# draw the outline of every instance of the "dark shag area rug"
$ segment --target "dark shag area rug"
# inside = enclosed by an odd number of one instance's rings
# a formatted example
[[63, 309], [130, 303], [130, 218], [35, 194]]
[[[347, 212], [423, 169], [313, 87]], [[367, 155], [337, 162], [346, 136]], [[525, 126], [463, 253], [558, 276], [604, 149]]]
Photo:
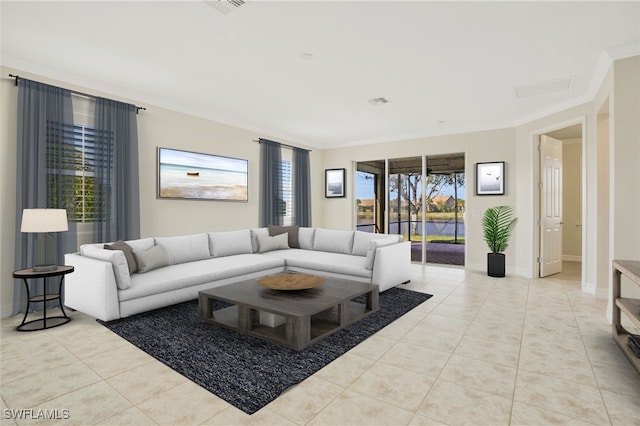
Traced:
[[196, 300], [105, 323], [98, 321], [104, 326], [189, 379], [248, 414], [252, 414], [276, 398], [289, 387], [302, 381], [370, 336], [431, 297], [430, 295], [396, 287], [380, 293], [379, 310], [365, 318], [299, 351], [220, 327], [199, 319]]

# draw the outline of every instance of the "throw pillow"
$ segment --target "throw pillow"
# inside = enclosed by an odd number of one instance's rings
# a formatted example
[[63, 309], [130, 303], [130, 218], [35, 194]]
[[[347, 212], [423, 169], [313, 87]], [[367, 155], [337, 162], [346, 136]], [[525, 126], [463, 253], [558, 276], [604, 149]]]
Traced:
[[239, 254], [253, 254], [251, 235], [249, 228], [243, 230], [234, 231], [212, 232], [208, 233], [209, 236], [210, 252], [213, 258], [221, 257]]
[[274, 236], [286, 233], [288, 233], [288, 244], [289, 248], [299, 248], [298, 236], [299, 226], [297, 225], [288, 226], [268, 225], [269, 235]]
[[313, 245], [313, 250], [329, 252], [333, 253], [352, 254], [354, 235], [354, 231], [330, 230], [316, 227]]
[[263, 227], [264, 228], [254, 228], [250, 229], [251, 238], [252, 250], [253, 253], [258, 253], [259, 249], [257, 238], [257, 235], [268, 236], [269, 236], [269, 232], [267, 228]]
[[160, 245], [156, 245], [145, 251], [140, 251], [134, 250], [133, 254], [138, 265], [138, 272], [143, 273], [169, 265], [169, 258], [164, 248]]
[[138, 266], [134, 257], [132, 248], [125, 242], [123, 240], [119, 240], [111, 244], [104, 244], [104, 249], [111, 250], [121, 250], [124, 254], [125, 258], [127, 262], [128, 268], [130, 274], [137, 272]]
[[373, 265], [375, 260], [375, 256], [377, 248], [395, 244], [399, 241], [396, 236], [392, 236], [386, 238], [370, 240], [367, 252], [365, 268], [369, 270], [373, 269]]
[[164, 247], [167, 253], [169, 260], [169, 264], [178, 264], [207, 259], [210, 258], [209, 241], [206, 233], [171, 237], [155, 237], [156, 244]]
[[258, 246], [259, 248], [259, 253], [262, 253], [275, 250], [285, 249], [289, 249], [288, 240], [288, 233], [285, 233], [274, 236], [257, 235]]
[[313, 245], [315, 232], [315, 228], [309, 227], [300, 227], [298, 231], [298, 242], [299, 248], [309, 250], [313, 250]]

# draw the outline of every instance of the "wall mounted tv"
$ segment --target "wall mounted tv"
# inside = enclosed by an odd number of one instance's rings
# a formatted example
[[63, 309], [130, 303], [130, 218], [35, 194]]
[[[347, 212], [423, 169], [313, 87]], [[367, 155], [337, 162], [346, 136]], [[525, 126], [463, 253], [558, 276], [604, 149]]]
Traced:
[[158, 179], [158, 198], [213, 200], [248, 202], [248, 160], [227, 157], [167, 148], [157, 147]]

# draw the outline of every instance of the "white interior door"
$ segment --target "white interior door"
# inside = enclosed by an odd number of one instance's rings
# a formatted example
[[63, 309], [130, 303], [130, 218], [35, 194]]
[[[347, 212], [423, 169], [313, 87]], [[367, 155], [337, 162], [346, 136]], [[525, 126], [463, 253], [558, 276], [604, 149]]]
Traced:
[[540, 277], [551, 275], [562, 271], [562, 172], [562, 142], [542, 134], [540, 144], [541, 181], [540, 186]]

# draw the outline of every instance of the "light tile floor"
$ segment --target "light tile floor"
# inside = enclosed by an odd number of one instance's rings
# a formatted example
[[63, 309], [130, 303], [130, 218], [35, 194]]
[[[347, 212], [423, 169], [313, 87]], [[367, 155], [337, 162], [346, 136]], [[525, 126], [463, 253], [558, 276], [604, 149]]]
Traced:
[[[613, 341], [606, 317], [606, 302], [580, 292], [579, 264], [566, 263], [564, 273], [545, 279], [504, 278], [495, 279], [459, 268], [413, 265], [412, 281], [405, 288], [431, 293], [435, 296], [303, 382], [294, 387], [251, 417], [201, 388], [118, 337], [83, 314], [73, 312], [74, 321], [61, 327], [34, 333], [19, 333], [14, 330], [18, 317], [1, 320], [1, 394], [2, 424], [124, 425], [153, 424], [214, 425], [248, 424], [263, 425], [384, 425], [470, 424], [485, 425], [518, 424], [640, 424], [640, 378]], [[33, 419], [13, 419], [10, 409], [45, 409], [67, 419], [48, 421]], [[32, 411], [31, 418], [43, 412]]]

